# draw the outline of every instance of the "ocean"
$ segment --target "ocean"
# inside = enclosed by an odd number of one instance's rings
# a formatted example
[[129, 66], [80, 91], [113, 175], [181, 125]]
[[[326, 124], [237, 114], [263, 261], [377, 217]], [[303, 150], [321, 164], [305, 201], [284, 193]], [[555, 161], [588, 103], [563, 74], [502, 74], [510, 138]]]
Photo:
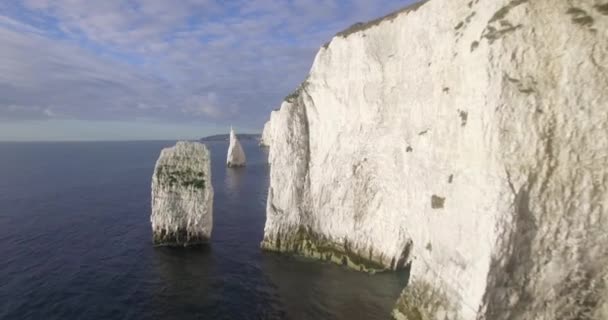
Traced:
[[213, 234], [210, 247], [193, 249], [152, 247], [150, 221], [150, 187], [154, 164], [162, 148], [174, 145], [173, 141], [149, 142], [68, 142], [46, 143], [0, 143], [0, 319], [325, 319], [390, 319], [390, 312], [406, 281], [404, 273], [386, 273], [371, 275], [346, 269], [342, 266], [260, 251], [259, 244], [263, 236], [269, 169], [266, 152], [253, 141], [242, 141], [249, 162], [247, 168], [231, 169], [224, 167], [228, 143], [223, 141], [206, 143], [212, 153], [212, 181], [215, 189]]

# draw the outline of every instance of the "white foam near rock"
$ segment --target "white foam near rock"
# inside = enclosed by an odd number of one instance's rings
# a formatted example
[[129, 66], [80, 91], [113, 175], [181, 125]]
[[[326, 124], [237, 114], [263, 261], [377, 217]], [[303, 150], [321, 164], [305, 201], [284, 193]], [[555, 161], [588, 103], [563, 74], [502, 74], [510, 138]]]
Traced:
[[213, 200], [214, 190], [211, 182], [210, 153], [202, 143], [180, 141], [173, 147], [163, 149], [156, 164], [152, 181], [152, 209], [151, 220], [154, 244], [159, 245], [186, 246], [207, 243], [211, 237], [213, 218]]
[[246, 157], [242, 147], [232, 127], [231, 126], [230, 133], [230, 142], [227, 155], [227, 167], [241, 167], [246, 165]]
[[458, 0], [432, 0], [366, 25], [358, 25], [340, 34], [318, 52], [308, 79], [274, 112], [269, 125], [271, 173], [263, 248], [330, 260], [363, 270], [398, 269], [411, 265], [411, 280], [393, 312], [397, 319], [608, 319], [608, 90], [608, 6], [597, 1], [509, 0], [480, 1]]

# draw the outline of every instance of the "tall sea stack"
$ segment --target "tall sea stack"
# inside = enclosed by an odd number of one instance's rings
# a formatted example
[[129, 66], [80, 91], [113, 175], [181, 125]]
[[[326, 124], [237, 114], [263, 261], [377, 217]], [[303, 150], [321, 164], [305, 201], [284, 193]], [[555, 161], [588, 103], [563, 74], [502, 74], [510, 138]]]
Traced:
[[608, 2], [597, 0], [429, 0], [366, 24], [358, 24], [340, 33], [318, 51], [309, 76], [271, 117], [269, 140], [270, 183], [263, 248], [335, 261], [360, 270], [389, 270], [411, 268], [411, 279], [393, 313], [397, 319], [608, 319], [608, 111]]
[[214, 191], [211, 183], [210, 154], [205, 145], [195, 142], [186, 142], [180, 141], [173, 147], [163, 149], [156, 164], [152, 181], [152, 210], [151, 219], [154, 245], [187, 246], [207, 243], [211, 237], [213, 218], [213, 199]]
[[245, 154], [241, 145], [232, 127], [231, 126], [230, 133], [230, 142], [227, 155], [227, 167], [242, 167], [246, 165], [246, 159]]

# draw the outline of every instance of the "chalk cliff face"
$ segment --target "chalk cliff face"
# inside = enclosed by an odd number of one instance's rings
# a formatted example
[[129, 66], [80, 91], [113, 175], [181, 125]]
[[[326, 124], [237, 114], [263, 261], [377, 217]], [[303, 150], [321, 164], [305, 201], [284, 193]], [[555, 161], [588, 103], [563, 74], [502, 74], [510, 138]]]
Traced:
[[400, 319], [608, 319], [608, 34], [608, 2], [585, 0], [430, 0], [368, 24], [359, 24], [339, 34], [318, 52], [308, 79], [285, 101], [271, 119], [269, 160], [271, 167], [265, 236], [261, 246], [266, 249], [301, 254], [342, 263], [363, 270], [411, 268], [411, 279], [393, 313]]
[[210, 238], [212, 230], [213, 198], [214, 192], [211, 182], [210, 155], [205, 145], [195, 142], [186, 142], [180, 141], [173, 147], [163, 149], [156, 164], [152, 181], [152, 210], [151, 219], [154, 244], [163, 245], [185, 246], [206, 243]]
[[246, 159], [245, 154], [239, 141], [233, 129], [231, 127], [230, 134], [230, 142], [227, 155], [227, 167], [238, 167], [246, 165]]
[[272, 128], [271, 130], [272, 120], [273, 114], [276, 114], [276, 111], [272, 111], [270, 116], [270, 120], [267, 121], [264, 126], [261, 137], [260, 142], [260, 146], [269, 147], [271, 143], [271, 138], [272, 140], [271, 134]]

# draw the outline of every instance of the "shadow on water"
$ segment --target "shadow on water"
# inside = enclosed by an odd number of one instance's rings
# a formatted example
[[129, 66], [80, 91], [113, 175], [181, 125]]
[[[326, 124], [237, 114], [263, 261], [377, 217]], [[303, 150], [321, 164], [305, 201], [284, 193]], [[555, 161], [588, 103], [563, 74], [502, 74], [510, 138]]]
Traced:
[[247, 173], [247, 167], [241, 167], [229, 168], [227, 167], [225, 171], [225, 185], [229, 195], [232, 196], [237, 196], [241, 188], [242, 181]]
[[271, 253], [264, 253], [262, 261], [264, 272], [277, 290], [280, 300], [289, 319], [390, 319], [390, 314], [396, 300], [407, 281], [407, 273], [403, 272], [395, 273], [383, 273], [372, 275], [346, 269], [341, 266], [298, 257], [292, 257]]
[[204, 302], [212, 299], [213, 285], [213, 275], [216, 264], [211, 246], [198, 246], [191, 248], [154, 247], [154, 270], [157, 275], [153, 296], [152, 318], [160, 318], [192, 319], [203, 316], [208, 312]]

